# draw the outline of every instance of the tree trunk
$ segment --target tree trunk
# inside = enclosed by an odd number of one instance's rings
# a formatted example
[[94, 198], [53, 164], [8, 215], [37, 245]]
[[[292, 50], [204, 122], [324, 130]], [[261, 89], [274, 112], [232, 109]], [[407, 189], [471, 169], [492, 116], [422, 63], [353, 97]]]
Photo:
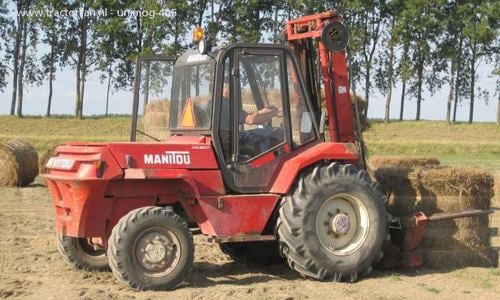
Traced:
[[366, 69], [365, 84], [365, 95], [366, 107], [364, 113], [364, 117], [367, 118], [368, 116], [369, 99], [370, 81], [370, 74], [371, 68], [368, 64]]
[[459, 98], [460, 77], [460, 59], [457, 63], [456, 77], [455, 90], [454, 102], [453, 115], [453, 121], [451, 122], [455, 123], [456, 121], [457, 110]]
[[[49, 72], [49, 92], [47, 106], [46, 116], [50, 118], [51, 112], [51, 107], [53, 92], [53, 86], [54, 62], [55, 52], [54, 45], [51, 45], [50, 59]], [[54, 41], [51, 42], [54, 43]]]
[[475, 83], [476, 77], [475, 79], [476, 73], [475, 65], [476, 63], [476, 56], [477, 52], [476, 43], [474, 42], [471, 53], [472, 54], [471, 61], [471, 78], [470, 99], [470, 103], [469, 118], [468, 123], [471, 124], [473, 123], [474, 106], [475, 96]]
[[278, 3], [275, 3], [274, 21], [273, 24], [273, 42], [276, 43], [278, 42], [278, 12], [279, 8]]
[[106, 101], [106, 105], [105, 116], [108, 117], [109, 109], [109, 98], [111, 83], [112, 73], [111, 64], [108, 70], [108, 82], [107, 86]]
[[[400, 111], [400, 116], [399, 121], [403, 121], [404, 111], [404, 104], [406, 92], [407, 79], [407, 75], [403, 73], [401, 74], [402, 80], [402, 87]], [[409, 46], [410, 46], [408, 42], [405, 42], [404, 45], [402, 57], [401, 59], [404, 60], [400, 63], [400, 67], [403, 68], [407, 65]]]
[[458, 106], [461, 80], [461, 64], [462, 62], [461, 57], [462, 52], [463, 38], [461, 37], [460, 39], [458, 51], [457, 62], [456, 72], [455, 93], [454, 100], [453, 119], [453, 123], [457, 122], [456, 121], [457, 108]]
[[497, 109], [497, 122], [496, 120], [497, 125], [499, 125], [500, 127], [500, 91], [498, 94]]
[[28, 27], [27, 29], [26, 19], [25, 21], [24, 19], [22, 29], [23, 27], [22, 34], [22, 43], [20, 61], [19, 68], [19, 72], [17, 80], [18, 80], [18, 89], [17, 110], [17, 115], [18, 117], [22, 117], [23, 94], [24, 84], [24, 72], [26, 60], [27, 41]]
[[421, 107], [422, 95], [423, 75], [423, 61], [421, 60], [419, 60], [418, 71], [418, 76], [417, 99], [417, 104], [416, 121], [420, 121], [421, 115]]
[[49, 117], [51, 116], [51, 107], [53, 91], [53, 62], [51, 62], [51, 65], [49, 73], [49, 92], [47, 106], [46, 116]]
[[87, 67], [84, 65], [82, 68], [82, 72], [80, 84], [80, 98], [79, 113], [78, 118], [81, 119], [83, 118], [83, 107], [84, 101], [85, 87], [87, 71]]
[[385, 106], [385, 113], [384, 122], [389, 124], [390, 120], [390, 107], [392, 95], [393, 75], [393, 71], [394, 51], [394, 47], [393, 43], [390, 43], [389, 54], [388, 76], [387, 88], [388, 88], [386, 97]]
[[448, 124], [451, 124], [451, 106], [453, 101], [455, 84], [455, 62], [452, 58], [451, 62], [450, 73], [450, 79], [449, 88], [450, 86], [449, 92], [447, 106], [446, 116], [446, 120]]
[[[79, 57], [79, 62], [77, 78], [77, 95], [75, 113], [75, 117], [81, 119], [83, 116], [83, 104], [85, 89], [85, 84], [87, 72], [87, 62], [86, 58], [87, 46], [87, 37], [88, 21], [88, 17], [84, 15], [80, 21], [80, 34]], [[87, 8], [85, 6], [83, 9], [85, 13]]]
[[[23, 29], [23, 17], [18, 15], [17, 20], [17, 30], [15, 36], [15, 40], [13, 58], [13, 67], [12, 90], [12, 94], [10, 111], [10, 115], [14, 116], [15, 111], [17, 96], [18, 77], [19, 65], [19, 57], [21, 44], [21, 40], [22, 36], [21, 36]], [[22, 10], [20, 2], [18, 2], [17, 7], [18, 12]]]
[[78, 118], [79, 112], [80, 108], [79, 110], [80, 90], [80, 76], [81, 72], [80, 68], [81, 64], [80, 61], [82, 60], [79, 58], [78, 60], [76, 74], [76, 93], [75, 110], [75, 114], [74, 112], [75, 118]]
[[399, 121], [403, 121], [404, 110], [404, 106], [406, 90], [406, 86], [407, 82], [406, 79], [403, 79], [402, 86], [401, 98], [400, 103], [401, 101], [400, 108], [400, 114]]

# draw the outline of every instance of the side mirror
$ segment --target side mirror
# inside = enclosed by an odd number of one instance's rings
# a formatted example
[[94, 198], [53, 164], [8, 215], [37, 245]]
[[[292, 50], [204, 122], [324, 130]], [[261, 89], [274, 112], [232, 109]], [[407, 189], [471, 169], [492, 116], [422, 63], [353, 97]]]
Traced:
[[311, 133], [312, 131], [312, 123], [311, 116], [309, 112], [303, 112], [302, 115], [301, 119], [300, 132], [303, 133]]

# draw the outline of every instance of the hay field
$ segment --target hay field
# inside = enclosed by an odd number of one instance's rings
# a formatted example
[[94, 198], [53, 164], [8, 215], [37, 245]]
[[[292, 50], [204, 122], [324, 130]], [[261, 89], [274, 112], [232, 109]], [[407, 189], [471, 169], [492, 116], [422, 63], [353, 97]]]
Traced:
[[[460, 124], [449, 126], [444, 122], [432, 121], [410, 122], [397, 122], [386, 124], [376, 121], [372, 121], [372, 126], [364, 134], [371, 155], [432, 156], [436, 157], [444, 164], [474, 166], [483, 168], [493, 171], [500, 171], [500, 127], [492, 123], [480, 123], [472, 125]], [[128, 140], [130, 128], [130, 117], [94, 118], [87, 118], [83, 120], [77, 120], [70, 118], [35, 118], [29, 117], [20, 119], [15, 117], [0, 116], [0, 144], [12, 138], [22, 138], [32, 143], [40, 154], [53, 145], [67, 141], [124, 141]]]
[[[345, 284], [305, 280], [284, 266], [271, 266], [265, 267], [247, 266], [233, 261], [219, 251], [217, 245], [206, 243], [200, 236], [195, 239], [195, 262], [192, 274], [177, 290], [169, 292], [133, 292], [122, 286], [110, 272], [83, 272], [75, 270], [66, 264], [56, 250], [52, 204], [48, 190], [39, 180], [28, 188], [0, 188], [0, 299], [140, 299], [214, 299], [308, 299], [331, 298], [333, 293], [340, 299], [428, 299], [438, 297], [442, 299], [460, 299], [473, 297], [477, 299], [493, 299], [500, 294], [500, 270], [490, 268], [466, 268], [435, 271], [424, 268], [411, 271], [376, 271], [369, 277], [355, 284]], [[425, 145], [445, 145], [435, 150], [438, 158], [449, 157], [452, 163], [488, 166], [490, 170], [500, 170], [499, 153], [499, 130], [493, 125], [455, 126], [447, 128], [436, 122], [425, 122], [414, 124], [407, 122], [387, 125], [377, 123], [365, 134], [372, 154], [389, 155], [394, 153], [413, 156], [433, 153]], [[0, 116], [0, 143], [15, 138], [23, 138], [34, 144], [38, 152], [42, 153], [52, 145], [68, 141], [128, 141], [130, 122], [129, 118], [121, 117], [104, 119], [96, 118], [77, 120], [62, 118], [25, 118], [21, 119]], [[490, 146], [471, 149], [472, 142], [466, 142], [468, 138]], [[412, 143], [414, 147], [405, 145], [405, 141]], [[428, 132], [433, 132], [432, 138], [427, 137]]]
[[176, 299], [378, 299], [485, 299], [496, 299], [500, 293], [500, 270], [491, 268], [467, 268], [435, 271], [424, 268], [414, 270], [374, 271], [370, 276], [354, 284], [327, 282], [318, 282], [304, 279], [284, 265], [260, 267], [256, 266], [248, 266], [233, 261], [223, 254], [216, 245], [206, 242], [199, 236], [195, 237], [195, 260], [193, 269], [186, 282], [173, 291], [167, 292], [134, 292], [121, 285], [111, 272], [85, 272], [76, 270], [66, 264], [57, 251], [53, 221], [54, 215], [50, 196], [46, 187], [38, 183], [27, 188], [0, 188], [0, 285], [0, 299]]
[[386, 124], [378, 121], [372, 121], [372, 127], [364, 134], [369, 149], [369, 153], [374, 155], [431, 156], [436, 157], [445, 165], [458, 165], [479, 167], [492, 171], [500, 170], [500, 127], [492, 123], [462, 124], [448, 125], [444, 122], [438, 121], [425, 121], [417, 122], [409, 121]]

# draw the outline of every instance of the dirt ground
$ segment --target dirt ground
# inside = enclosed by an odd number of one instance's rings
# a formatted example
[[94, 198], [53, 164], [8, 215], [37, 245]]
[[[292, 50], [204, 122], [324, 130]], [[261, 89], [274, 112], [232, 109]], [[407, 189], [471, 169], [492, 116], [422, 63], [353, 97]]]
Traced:
[[387, 272], [375, 271], [370, 276], [354, 284], [312, 281], [303, 279], [285, 266], [250, 267], [233, 261], [219, 251], [217, 245], [206, 243], [202, 237], [195, 237], [196, 248], [194, 269], [187, 281], [175, 290], [166, 292], [134, 292], [123, 286], [116, 280], [111, 272], [84, 272], [73, 269], [63, 261], [56, 249], [52, 205], [47, 188], [39, 184], [25, 188], [0, 188], [0, 298], [59, 299], [163, 299], [167, 298], [182, 299], [227, 299], [234, 298], [283, 299], [330, 298], [351, 299], [425, 299], [431, 298], [452, 299], [474, 298], [479, 299], [497, 299], [500, 294], [500, 269], [472, 268], [439, 271], [426, 269]]

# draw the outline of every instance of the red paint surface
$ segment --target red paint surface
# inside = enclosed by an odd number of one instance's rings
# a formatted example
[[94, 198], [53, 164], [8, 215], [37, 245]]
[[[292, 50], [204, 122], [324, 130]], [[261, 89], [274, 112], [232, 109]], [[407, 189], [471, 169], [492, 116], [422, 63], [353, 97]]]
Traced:
[[255, 234], [261, 234], [271, 215], [279, 199], [279, 195], [265, 194], [261, 195], [232, 195], [220, 197], [204, 197], [198, 201], [201, 209], [208, 218], [199, 224], [201, 231], [205, 234], [215, 236], [231, 236]]
[[[130, 156], [130, 168], [143, 169], [219, 169], [210, 138], [199, 136], [172, 136], [168, 142], [154, 143], [133, 143], [129, 142], [125, 143], [110, 143], [109, 148], [122, 168], [126, 168], [126, 155]], [[190, 159], [190, 164], [170, 164], [158, 163], [149, 164], [145, 163], [145, 155], [164, 155], [166, 151], [184, 151], [189, 153]]]
[[302, 152], [284, 163], [271, 189], [270, 193], [283, 194], [287, 194], [290, 188], [295, 181], [295, 179], [301, 170], [310, 165], [322, 160], [344, 160], [352, 163], [356, 163], [358, 156], [355, 145], [353, 144], [331, 143], [324, 142], [316, 145]]

